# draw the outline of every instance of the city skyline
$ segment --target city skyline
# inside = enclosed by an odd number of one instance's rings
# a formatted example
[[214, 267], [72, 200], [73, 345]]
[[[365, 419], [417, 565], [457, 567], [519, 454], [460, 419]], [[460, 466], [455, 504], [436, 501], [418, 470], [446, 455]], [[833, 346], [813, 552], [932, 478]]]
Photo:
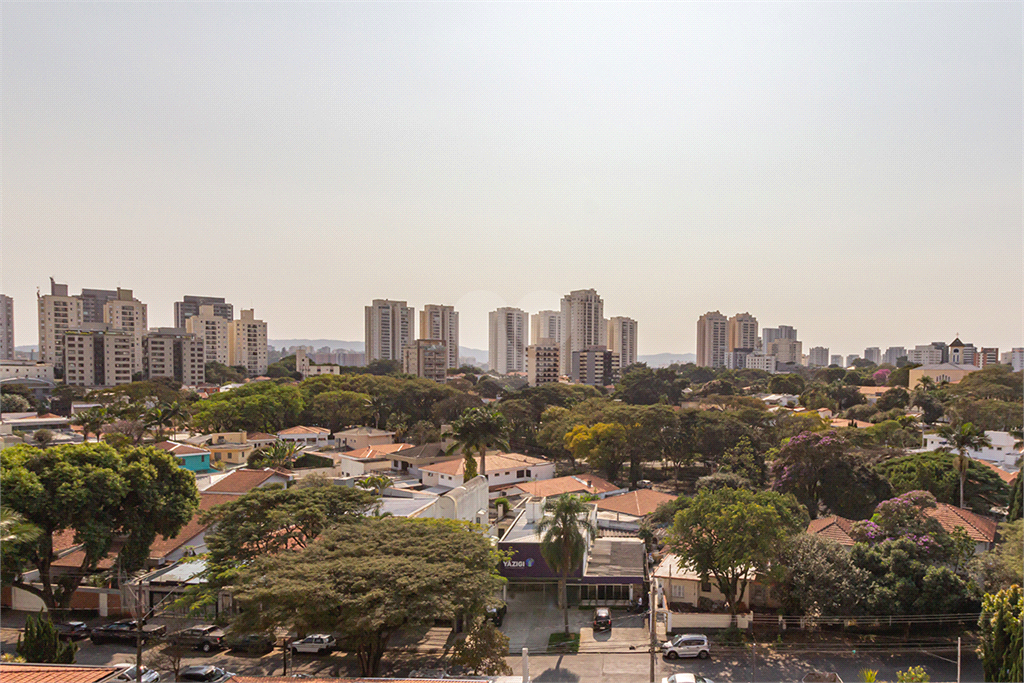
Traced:
[[34, 294], [51, 276], [80, 288], [130, 288], [149, 306], [152, 326], [172, 325], [173, 302], [185, 294], [223, 297], [239, 310], [255, 308], [276, 337], [362, 339], [361, 308], [377, 297], [452, 305], [461, 313], [460, 345], [486, 348], [488, 312], [501, 307], [556, 311], [565, 292], [593, 287], [609, 311], [640, 322], [640, 354], [695, 352], [693, 321], [708, 310], [749, 311], [765, 325], [794, 324], [805, 342], [847, 352], [961, 337], [986, 346], [1021, 346], [1022, 40], [1018, 5], [1011, 3], [750, 3], [602, 4], [175, 3], [111, 4], [6, 2], [3, 26], [3, 231], [0, 237], [0, 292], [14, 298], [16, 345], [34, 344]]

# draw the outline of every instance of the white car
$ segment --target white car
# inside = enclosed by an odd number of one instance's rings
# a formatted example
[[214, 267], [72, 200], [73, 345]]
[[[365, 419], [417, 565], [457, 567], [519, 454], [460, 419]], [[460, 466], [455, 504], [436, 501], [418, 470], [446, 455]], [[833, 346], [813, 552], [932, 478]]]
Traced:
[[313, 634], [303, 639], [291, 643], [290, 647], [292, 654], [307, 653], [321, 654], [332, 651], [336, 646], [336, 641], [332, 636], [324, 634]]
[[[710, 657], [710, 645], [706, 636], [702, 634], [684, 634], [675, 637], [670, 641], [663, 643], [662, 648], [664, 656], [669, 659], [676, 659], [680, 657], [697, 657], [703, 659]], [[684, 683], [680, 681], [677, 683]]]
[[662, 683], [714, 683], [712, 680], [692, 673], [678, 673], [662, 679]]
[[[121, 664], [117, 666], [120, 670], [114, 680], [119, 683], [127, 681], [138, 681], [135, 665]], [[160, 683], [161, 677], [157, 671], [143, 667], [142, 683]]]

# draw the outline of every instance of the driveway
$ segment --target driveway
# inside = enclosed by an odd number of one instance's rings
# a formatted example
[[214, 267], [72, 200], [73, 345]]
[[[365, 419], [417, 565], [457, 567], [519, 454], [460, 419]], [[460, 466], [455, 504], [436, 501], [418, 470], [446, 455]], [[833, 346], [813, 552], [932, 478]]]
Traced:
[[[525, 646], [532, 652], [546, 652], [549, 637], [553, 632], [564, 631], [563, 614], [557, 605], [556, 590], [549, 590], [547, 594], [537, 591], [510, 593], [506, 601], [508, 610], [500, 630], [510, 638], [510, 651], [519, 652]], [[570, 607], [568, 611], [569, 627], [570, 633], [579, 633], [582, 628], [590, 626], [592, 618], [592, 611]]]

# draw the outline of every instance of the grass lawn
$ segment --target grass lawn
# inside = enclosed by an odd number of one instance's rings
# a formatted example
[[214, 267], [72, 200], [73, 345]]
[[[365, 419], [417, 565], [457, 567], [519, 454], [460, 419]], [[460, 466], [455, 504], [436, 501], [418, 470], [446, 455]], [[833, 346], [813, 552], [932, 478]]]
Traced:
[[563, 632], [556, 632], [549, 635], [548, 647], [548, 651], [577, 653], [579, 651], [580, 637], [579, 633], [574, 633], [567, 635]]

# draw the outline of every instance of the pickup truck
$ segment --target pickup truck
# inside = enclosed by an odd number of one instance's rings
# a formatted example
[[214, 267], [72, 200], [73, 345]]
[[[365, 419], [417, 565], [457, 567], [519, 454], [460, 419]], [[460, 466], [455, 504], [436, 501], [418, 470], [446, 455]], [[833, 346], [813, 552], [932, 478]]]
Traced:
[[225, 634], [219, 627], [212, 625], [200, 625], [185, 630], [179, 631], [168, 636], [168, 641], [177, 646], [190, 647], [206, 652], [210, 652], [215, 649], [220, 650], [223, 646], [223, 641]]
[[[111, 642], [134, 644], [137, 637], [136, 622], [132, 620], [123, 620], [93, 628], [90, 634], [90, 640], [95, 644], [99, 644]], [[163, 636], [166, 632], [166, 626], [160, 625], [148, 625], [144, 624], [142, 630], [142, 640], [145, 642], [155, 637]]]

